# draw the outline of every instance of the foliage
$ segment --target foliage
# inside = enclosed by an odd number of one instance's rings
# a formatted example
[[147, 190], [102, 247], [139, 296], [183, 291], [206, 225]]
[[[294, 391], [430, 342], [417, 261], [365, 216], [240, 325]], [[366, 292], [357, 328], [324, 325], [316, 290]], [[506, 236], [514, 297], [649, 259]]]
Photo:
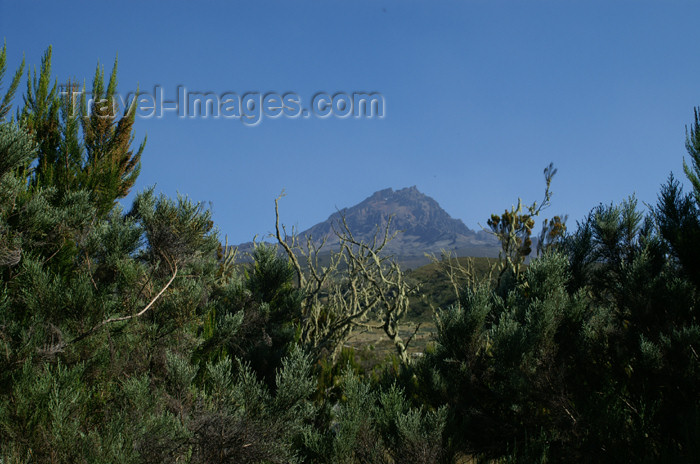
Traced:
[[[544, 174], [546, 186], [543, 201], [539, 204], [535, 202], [528, 206], [524, 207], [521, 199], [518, 199], [518, 204], [500, 215], [492, 214], [487, 223], [492, 234], [497, 238], [501, 245], [497, 267], [499, 285], [502, 280], [518, 275], [527, 257], [531, 256], [533, 243], [531, 237], [536, 218], [544, 208], [549, 206], [552, 194], [550, 190], [552, 180], [557, 171], [551, 162], [544, 170]], [[564, 221], [561, 216], [555, 216], [551, 222], [545, 219], [538, 244], [538, 253], [555, 243], [563, 234], [565, 230]]]
[[318, 357], [328, 354], [335, 361], [345, 342], [357, 328], [372, 328], [382, 330], [395, 346], [398, 355], [404, 365], [410, 364], [407, 347], [399, 332], [400, 321], [408, 313], [410, 296], [417, 290], [406, 281], [404, 273], [394, 258], [383, 251], [395, 235], [389, 233], [391, 221], [388, 221], [383, 231], [378, 226], [373, 239], [366, 243], [355, 238], [344, 217], [333, 228], [338, 241], [337, 248], [331, 251], [327, 267], [320, 264], [319, 256], [328, 238], [323, 238], [319, 244], [313, 237], [306, 237], [305, 246], [301, 245], [299, 238], [293, 233], [289, 237], [279, 223], [279, 197], [275, 200], [276, 222], [276, 239], [288, 257], [297, 276], [297, 283], [303, 295], [299, 328], [301, 342]]
[[697, 204], [694, 195], [683, 195], [678, 183], [672, 178], [660, 193], [658, 206], [647, 216], [638, 210], [634, 196], [618, 205], [597, 206], [574, 232], [529, 265], [518, 278], [496, 287], [485, 284], [465, 288], [458, 304], [440, 313], [436, 349], [416, 368], [424, 384], [431, 386], [423, 398], [430, 403], [450, 405], [450, 429], [456, 431], [455, 444], [459, 450], [487, 457], [529, 462], [537, 460], [629, 462], [692, 461], [700, 454], [697, 446], [700, 360], [696, 354], [700, 333], [695, 314], [697, 291], [691, 242], [697, 235]]
[[134, 184], [140, 170], [140, 158], [145, 146], [145, 139], [136, 151], [131, 149], [133, 138], [132, 134], [136, 113], [133, 104], [125, 109], [122, 118], [117, 117], [118, 106], [116, 97], [117, 75], [117, 63], [116, 59], [108, 82], [105, 87], [104, 70], [98, 65], [94, 76], [90, 102], [85, 88], [80, 89], [74, 82], [69, 81], [60, 87], [55, 80], [52, 84], [51, 69], [52, 50], [50, 46], [43, 57], [39, 71], [35, 69], [27, 79], [27, 89], [24, 98], [24, 106], [17, 116], [23, 125], [37, 140], [39, 146], [36, 168], [32, 176], [32, 182], [37, 186], [51, 185], [57, 189], [59, 194], [81, 190], [88, 190], [100, 216], [107, 214], [112, 208], [116, 200], [126, 196]]
[[[358, 242], [344, 223], [337, 226], [340, 249], [326, 266], [319, 266], [317, 244], [310, 239], [304, 247], [277, 228], [278, 243], [287, 252], [257, 244], [250, 264], [235, 264], [235, 252], [221, 244], [209, 210], [184, 196], [172, 199], [148, 189], [136, 195], [128, 211], [115, 203], [134, 186], [143, 146], [132, 151], [132, 112], [118, 118], [111, 108], [116, 90], [116, 65], [106, 87], [100, 67], [93, 82], [94, 107], [74, 112], [50, 76], [51, 49], [29, 78], [23, 106], [13, 121], [6, 120], [23, 68], [11, 80], [0, 109], [0, 462], [240, 463], [409, 463], [453, 462], [471, 456], [483, 462], [696, 462], [700, 456], [700, 327], [696, 310], [700, 284], [700, 172], [698, 111], [686, 138], [690, 162], [683, 165], [693, 191], [687, 194], [671, 175], [650, 212], [641, 212], [634, 196], [617, 205], [599, 205], [569, 234], [560, 215], [544, 222], [537, 257], [528, 262], [534, 218], [549, 201], [553, 167], [544, 171], [547, 184], [543, 205], [518, 206], [488, 221], [504, 252], [491, 273], [479, 262], [462, 263], [447, 254], [430, 269], [447, 273], [425, 297], [437, 313], [435, 342], [417, 362], [409, 362], [398, 329], [417, 284], [381, 252], [391, 236], [379, 230], [373, 243]], [[353, 352], [342, 348], [351, 331], [368, 326], [380, 328], [396, 347], [396, 357], [381, 375], [364, 373]], [[0, 80], [6, 71], [5, 47], [0, 54]], [[449, 305], [443, 294], [451, 289], [455, 304]]]

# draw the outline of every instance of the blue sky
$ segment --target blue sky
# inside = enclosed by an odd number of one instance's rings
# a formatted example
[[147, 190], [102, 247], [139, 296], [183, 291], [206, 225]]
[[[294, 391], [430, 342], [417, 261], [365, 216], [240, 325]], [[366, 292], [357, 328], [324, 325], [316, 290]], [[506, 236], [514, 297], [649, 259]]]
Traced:
[[551, 160], [559, 170], [552, 187], [555, 196], [546, 215], [569, 214], [571, 226], [599, 203], [618, 202], [635, 192], [640, 202], [654, 203], [661, 184], [672, 170], [681, 178], [685, 131], [700, 100], [700, 1], [659, 1], [361, 1], [133, 2], [28, 2], [0, 1], [0, 31], [7, 43], [10, 71], [20, 63], [24, 53], [28, 64], [37, 65], [46, 46], [53, 45], [53, 73], [61, 82], [73, 77], [90, 83], [98, 60], [109, 71], [117, 53], [119, 57], [119, 92], [150, 91], [158, 84], [168, 98], [176, 96], [178, 84], [196, 92], [296, 92], [306, 105], [316, 92], [375, 91], [385, 96], [384, 119], [295, 118], [264, 119], [252, 128], [232, 119], [180, 119], [174, 115], [136, 121], [137, 142], [149, 134], [137, 190], [153, 185], [171, 197], [178, 192], [211, 204], [219, 230], [234, 244], [273, 231], [275, 198], [284, 189], [288, 195], [281, 204], [283, 223], [304, 229], [326, 218], [337, 208], [354, 205], [378, 189], [416, 186], [473, 229], [522, 198], [528, 202], [541, 199], [543, 188], [542, 170]]

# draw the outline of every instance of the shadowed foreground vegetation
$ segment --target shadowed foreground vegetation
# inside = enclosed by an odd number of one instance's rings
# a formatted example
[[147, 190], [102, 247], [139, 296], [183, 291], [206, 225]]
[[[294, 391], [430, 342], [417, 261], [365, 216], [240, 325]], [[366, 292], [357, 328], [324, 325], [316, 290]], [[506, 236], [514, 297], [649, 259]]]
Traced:
[[[534, 220], [548, 204], [554, 168], [546, 168], [544, 201], [528, 206], [521, 204], [487, 220], [503, 249], [498, 260], [458, 260], [445, 256], [430, 266], [406, 274], [381, 250], [391, 237], [379, 230], [373, 243], [358, 242], [347, 227], [338, 226], [340, 249], [321, 265], [318, 247], [286, 234], [277, 222], [277, 239], [284, 252], [262, 245], [254, 248], [251, 264], [237, 265], [232, 250], [222, 247], [209, 211], [186, 197], [168, 198], [149, 189], [138, 194], [127, 211], [116, 202], [128, 194], [138, 174], [144, 145], [132, 149], [134, 113], [113, 114], [111, 103], [116, 91], [116, 66], [107, 80], [99, 67], [92, 84], [95, 98], [107, 104], [73, 113], [50, 75], [51, 50], [28, 82], [21, 105], [9, 120], [12, 98], [22, 79], [23, 69], [10, 79], [0, 104], [0, 463], [347, 463], [538, 462], [697, 462], [700, 458], [700, 334], [697, 306], [700, 274], [700, 122], [697, 113], [687, 135], [688, 164], [682, 164], [693, 190], [686, 194], [672, 176], [660, 191], [657, 204], [643, 213], [633, 197], [618, 205], [599, 205], [569, 232], [559, 216], [546, 220], [535, 251], [531, 239]], [[0, 58], [0, 85], [6, 69], [4, 48]], [[525, 265], [525, 258], [534, 252], [539, 256]]]

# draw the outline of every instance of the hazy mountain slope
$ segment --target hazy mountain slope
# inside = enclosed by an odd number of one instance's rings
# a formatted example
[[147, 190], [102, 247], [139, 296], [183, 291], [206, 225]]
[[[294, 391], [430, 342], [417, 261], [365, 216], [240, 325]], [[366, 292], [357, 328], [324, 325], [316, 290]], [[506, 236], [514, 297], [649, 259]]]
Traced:
[[[414, 186], [394, 191], [390, 188], [378, 191], [355, 206], [344, 208], [330, 215], [328, 219], [300, 233], [300, 237], [310, 236], [315, 242], [320, 242], [325, 236], [327, 250], [332, 248], [339, 242], [334, 230], [342, 231], [342, 216], [355, 237], [366, 242], [371, 240], [379, 227], [382, 234], [391, 217], [390, 233], [398, 232], [387, 248], [387, 252], [394, 254], [405, 266], [414, 267], [428, 262], [425, 253], [439, 254], [441, 250], [449, 250], [460, 256], [484, 256], [493, 257], [498, 255], [498, 247], [494, 237], [482, 231], [476, 232], [468, 228], [461, 220], [452, 218], [434, 199], [422, 193]], [[246, 244], [241, 247], [242, 251], [249, 248], [251, 244]]]

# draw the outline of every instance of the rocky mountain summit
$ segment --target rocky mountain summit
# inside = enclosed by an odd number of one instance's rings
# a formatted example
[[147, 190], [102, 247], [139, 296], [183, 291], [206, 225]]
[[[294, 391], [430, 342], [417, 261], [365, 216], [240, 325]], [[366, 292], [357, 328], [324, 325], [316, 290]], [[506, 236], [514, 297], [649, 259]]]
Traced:
[[426, 261], [425, 253], [439, 254], [441, 250], [449, 250], [460, 256], [497, 256], [498, 248], [495, 239], [484, 231], [475, 232], [466, 226], [461, 220], [452, 218], [434, 199], [422, 193], [414, 186], [397, 190], [389, 188], [376, 192], [355, 206], [344, 208], [330, 215], [328, 219], [300, 233], [300, 237], [308, 236], [317, 242], [327, 237], [326, 245], [331, 246], [339, 241], [333, 229], [341, 231], [343, 217], [355, 238], [366, 242], [372, 240], [379, 227], [382, 234], [390, 219], [390, 233], [397, 232], [396, 236], [387, 247], [387, 251], [397, 256], [400, 261], [409, 261], [413, 264]]
[[[389, 220], [389, 234], [397, 234], [385, 248], [385, 252], [391, 254], [405, 267], [415, 267], [426, 264], [430, 261], [426, 254], [440, 255], [443, 250], [451, 252], [457, 256], [490, 257], [498, 256], [499, 247], [495, 237], [483, 231], [475, 231], [467, 227], [461, 220], [452, 218], [434, 199], [419, 191], [416, 186], [396, 190], [388, 188], [376, 192], [355, 206], [344, 208], [332, 214], [325, 220], [297, 234], [301, 242], [305, 244], [305, 237], [309, 237], [318, 245], [325, 239], [324, 250], [329, 251], [336, 249], [339, 241], [335, 231], [343, 232], [343, 219], [356, 240], [370, 243], [376, 235], [381, 239]], [[239, 250], [244, 253], [252, 251], [253, 244], [249, 242], [238, 246]]]

